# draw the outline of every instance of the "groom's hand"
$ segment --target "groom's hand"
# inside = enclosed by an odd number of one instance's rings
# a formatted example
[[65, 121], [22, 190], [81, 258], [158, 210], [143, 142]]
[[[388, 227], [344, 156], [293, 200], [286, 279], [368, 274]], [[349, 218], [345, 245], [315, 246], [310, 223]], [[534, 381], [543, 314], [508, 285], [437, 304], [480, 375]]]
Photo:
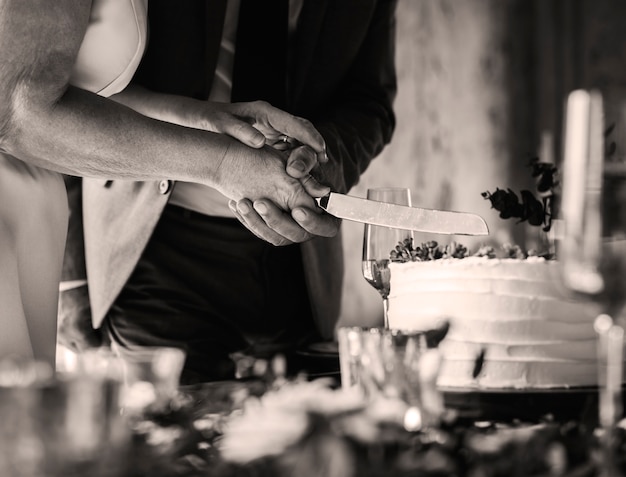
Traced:
[[[229, 206], [234, 215], [253, 233], [258, 237], [268, 242], [278, 246], [304, 242], [316, 236], [329, 237], [335, 236], [338, 231], [340, 220], [328, 214], [322, 212], [320, 208], [297, 207], [289, 211], [279, 208], [275, 203], [268, 199], [258, 199], [254, 201], [245, 198], [238, 201], [230, 201]], [[330, 188], [319, 184], [309, 173], [318, 164], [316, 154], [307, 146], [302, 145], [290, 150], [286, 165], [286, 171], [292, 177], [298, 179], [305, 190], [312, 197], [322, 197], [330, 192]]]

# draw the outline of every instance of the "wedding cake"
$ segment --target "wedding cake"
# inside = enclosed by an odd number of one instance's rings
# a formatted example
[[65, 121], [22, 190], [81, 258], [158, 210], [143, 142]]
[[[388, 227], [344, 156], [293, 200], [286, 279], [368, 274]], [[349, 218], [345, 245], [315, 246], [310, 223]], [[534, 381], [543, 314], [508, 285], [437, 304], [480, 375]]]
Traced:
[[525, 252], [518, 246], [505, 245], [497, 252], [489, 246], [471, 253], [464, 247], [453, 242], [442, 248], [435, 241], [416, 245], [410, 240], [398, 244], [390, 254], [389, 325], [393, 328], [416, 330], [435, 330], [446, 320], [450, 324], [448, 333], [439, 346], [445, 358], [438, 384], [443, 387], [456, 388], [500, 389], [515, 388], [528, 389], [594, 386], [598, 384], [599, 366], [597, 347], [598, 336], [594, 328], [594, 321], [601, 311], [600, 306], [575, 295], [564, 286], [559, 261], [555, 259], [555, 244], [550, 235], [555, 219], [559, 217], [560, 197], [560, 181], [557, 167], [552, 162], [543, 162], [533, 156], [527, 163], [536, 182], [536, 191], [521, 190], [519, 195], [510, 189], [499, 189], [481, 194], [499, 214], [501, 219], [514, 219], [533, 227], [540, 227], [545, 239], [542, 252]]
[[392, 328], [426, 330], [436, 328], [444, 321], [450, 321], [449, 333], [440, 345], [445, 360], [438, 384], [444, 387], [508, 388], [540, 388], [586, 386], [597, 384], [596, 336], [592, 324], [599, 311], [592, 305], [575, 299], [561, 284], [558, 261], [537, 257], [500, 259], [483, 256], [471, 256], [464, 258], [443, 258], [425, 261], [391, 262], [390, 267], [389, 323]]

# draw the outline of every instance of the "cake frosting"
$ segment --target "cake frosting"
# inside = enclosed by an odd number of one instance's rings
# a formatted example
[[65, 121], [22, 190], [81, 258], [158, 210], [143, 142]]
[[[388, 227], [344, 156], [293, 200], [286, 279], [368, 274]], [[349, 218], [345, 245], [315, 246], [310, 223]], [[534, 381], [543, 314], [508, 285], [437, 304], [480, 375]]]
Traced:
[[[447, 319], [450, 323], [450, 331], [440, 346], [445, 359], [438, 384], [443, 387], [512, 388], [541, 388], [587, 386], [597, 384], [596, 335], [593, 328], [593, 322], [599, 311], [593, 304], [578, 300], [562, 287], [558, 262], [537, 257], [522, 259], [496, 259], [485, 257], [466, 257], [390, 264], [391, 288], [389, 298], [389, 323], [392, 328], [416, 330], [434, 329]], [[474, 377], [477, 359], [484, 349], [484, 361], [479, 373]]]

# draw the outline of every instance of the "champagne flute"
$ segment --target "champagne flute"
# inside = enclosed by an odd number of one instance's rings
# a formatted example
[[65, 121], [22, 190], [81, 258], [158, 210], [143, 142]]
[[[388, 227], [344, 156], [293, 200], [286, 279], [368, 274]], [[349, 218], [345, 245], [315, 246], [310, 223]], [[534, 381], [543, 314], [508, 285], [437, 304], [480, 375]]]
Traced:
[[[366, 224], [364, 230], [363, 254], [362, 259], [362, 273], [367, 282], [379, 292], [383, 300], [384, 327], [389, 329], [388, 316], [388, 298], [390, 290], [390, 273], [389, 269], [390, 253], [401, 241], [413, 237], [412, 231]], [[370, 188], [367, 192], [367, 199], [382, 202], [411, 206], [410, 188]]]

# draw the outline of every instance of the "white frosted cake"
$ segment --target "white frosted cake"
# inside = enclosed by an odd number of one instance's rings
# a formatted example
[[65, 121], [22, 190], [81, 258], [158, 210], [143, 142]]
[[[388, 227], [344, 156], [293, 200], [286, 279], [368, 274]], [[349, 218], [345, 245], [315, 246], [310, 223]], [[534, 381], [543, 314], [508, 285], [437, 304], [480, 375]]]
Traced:
[[[451, 258], [391, 264], [391, 287], [389, 307], [389, 323], [392, 328], [419, 330], [434, 329], [445, 320], [450, 320], [450, 331], [440, 346], [445, 358], [438, 385], [445, 387], [509, 388], [539, 388], [588, 386], [597, 384], [596, 335], [592, 325], [598, 311], [590, 304], [577, 301], [562, 288], [557, 262], [535, 257], [524, 259], [496, 259], [484, 257], [468, 257], [460, 259]], [[476, 377], [477, 359], [484, 349], [484, 361]]]

